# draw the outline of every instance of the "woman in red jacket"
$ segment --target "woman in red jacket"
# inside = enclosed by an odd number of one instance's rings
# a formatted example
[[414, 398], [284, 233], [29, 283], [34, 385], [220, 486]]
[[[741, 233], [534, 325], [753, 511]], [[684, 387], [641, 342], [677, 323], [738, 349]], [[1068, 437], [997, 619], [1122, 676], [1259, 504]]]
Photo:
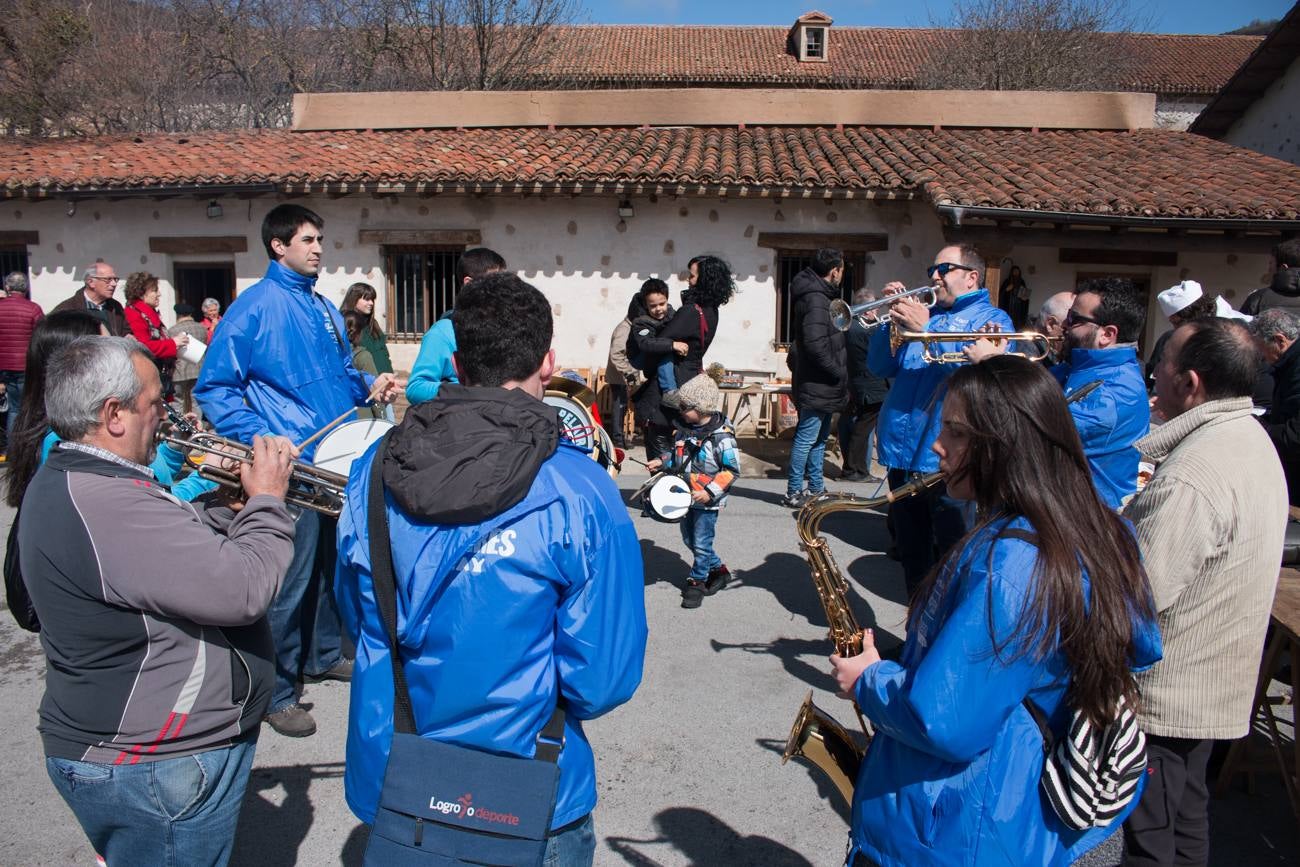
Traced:
[[160, 296], [159, 282], [157, 277], [147, 272], [135, 272], [128, 276], [125, 292], [125, 317], [130, 333], [148, 349], [158, 367], [163, 386], [165, 399], [171, 401], [173, 394], [172, 375], [179, 348], [188, 344], [189, 335], [181, 335], [175, 339], [168, 337], [158, 311]]

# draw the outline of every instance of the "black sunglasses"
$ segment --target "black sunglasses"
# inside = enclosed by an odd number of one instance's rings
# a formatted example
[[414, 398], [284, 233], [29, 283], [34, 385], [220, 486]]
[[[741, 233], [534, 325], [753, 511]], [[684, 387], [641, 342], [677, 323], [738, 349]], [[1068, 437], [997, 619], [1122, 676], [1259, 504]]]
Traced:
[[1081, 324], [1091, 324], [1101, 326], [1101, 322], [1094, 318], [1077, 313], [1073, 310], [1069, 310], [1063, 324], [1067, 330]]
[[945, 262], [941, 262], [933, 265], [927, 268], [927, 275], [931, 280], [937, 275], [941, 278], [946, 277], [951, 271], [956, 270], [975, 271], [977, 269], [955, 263]]

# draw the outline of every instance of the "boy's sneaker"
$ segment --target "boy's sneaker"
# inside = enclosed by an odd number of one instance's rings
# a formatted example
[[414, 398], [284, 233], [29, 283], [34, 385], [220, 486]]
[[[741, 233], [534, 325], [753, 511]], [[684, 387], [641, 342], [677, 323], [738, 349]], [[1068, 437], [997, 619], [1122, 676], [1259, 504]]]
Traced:
[[722, 589], [726, 587], [730, 580], [731, 574], [727, 566], [725, 564], [711, 570], [704, 585], [703, 591], [704, 595], [710, 596]]
[[782, 507], [794, 509], [800, 508], [809, 497], [808, 491], [801, 491], [793, 494], [788, 494], [778, 502]]
[[681, 607], [687, 609], [699, 608], [701, 606], [703, 597], [705, 594], [705, 583], [693, 580], [688, 580], [686, 588], [683, 590], [682, 595]]
[[663, 393], [661, 399], [661, 403], [664, 407], [675, 410], [679, 407], [679, 392], [675, 389]]

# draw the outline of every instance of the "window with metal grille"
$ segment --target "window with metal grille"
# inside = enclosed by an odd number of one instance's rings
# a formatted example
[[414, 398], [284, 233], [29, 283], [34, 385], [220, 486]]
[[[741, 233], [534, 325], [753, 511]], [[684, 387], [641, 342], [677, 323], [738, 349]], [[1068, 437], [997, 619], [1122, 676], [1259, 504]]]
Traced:
[[413, 248], [407, 247], [386, 247], [386, 268], [388, 291], [388, 339], [399, 341], [418, 341], [431, 326], [454, 306], [457, 291], [456, 264], [464, 248], [457, 247]]
[[[814, 250], [782, 250], [777, 253], [777, 330], [775, 342], [777, 349], [787, 349], [795, 336], [791, 333], [793, 306], [790, 302], [790, 287], [794, 276], [810, 265]], [[840, 286], [841, 297], [849, 302], [854, 291], [866, 285], [868, 258], [865, 252], [846, 251], [843, 255], [845, 260], [845, 272]]]
[[0, 246], [0, 279], [14, 272], [18, 272], [27, 277], [30, 285], [29, 258], [27, 248], [23, 246]]

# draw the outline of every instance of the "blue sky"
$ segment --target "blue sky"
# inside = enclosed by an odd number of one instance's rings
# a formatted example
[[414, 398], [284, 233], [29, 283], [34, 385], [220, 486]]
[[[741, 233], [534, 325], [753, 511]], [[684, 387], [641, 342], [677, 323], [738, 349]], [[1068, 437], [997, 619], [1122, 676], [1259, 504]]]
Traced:
[[[584, 0], [588, 20], [594, 23], [651, 24], [736, 24], [787, 25], [804, 12], [815, 8], [827, 13], [839, 24], [865, 26], [928, 26], [934, 21], [945, 21], [951, 4], [946, 0], [916, 0], [909, 2], [894, 0], [803, 0], [792, 3], [761, 0], [711, 2], [698, 0]], [[1244, 25], [1253, 19], [1281, 18], [1292, 5], [1292, 0], [1239, 0], [1229, 3], [1218, 0], [1134, 0], [1133, 6], [1151, 22], [1150, 29], [1157, 32], [1184, 33], [1221, 33]]]

